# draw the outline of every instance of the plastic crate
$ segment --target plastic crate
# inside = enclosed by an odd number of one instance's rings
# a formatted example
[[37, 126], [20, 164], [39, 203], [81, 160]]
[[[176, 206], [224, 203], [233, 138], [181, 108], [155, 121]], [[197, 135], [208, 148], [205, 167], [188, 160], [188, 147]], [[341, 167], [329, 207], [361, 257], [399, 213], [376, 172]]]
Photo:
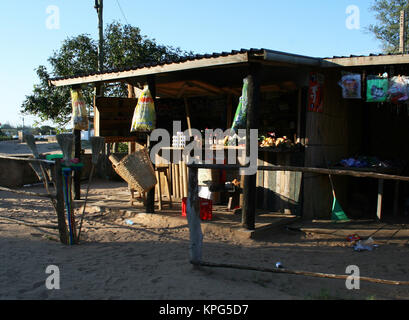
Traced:
[[[201, 220], [207, 221], [212, 220], [212, 200], [205, 199], [203, 198], [199, 198], [200, 206], [200, 216]], [[182, 216], [186, 217], [187, 198], [183, 198], [182, 201]]]

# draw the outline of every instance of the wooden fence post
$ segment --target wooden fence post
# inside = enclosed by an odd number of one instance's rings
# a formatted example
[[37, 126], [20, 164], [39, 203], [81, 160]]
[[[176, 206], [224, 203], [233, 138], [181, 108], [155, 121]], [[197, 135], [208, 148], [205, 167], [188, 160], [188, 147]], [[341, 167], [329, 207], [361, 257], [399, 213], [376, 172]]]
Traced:
[[186, 204], [187, 218], [189, 227], [190, 239], [190, 260], [192, 264], [197, 265], [201, 263], [202, 257], [202, 248], [203, 236], [201, 228], [200, 211], [200, 207], [198, 189], [198, 168], [189, 168], [188, 193], [187, 206]]
[[55, 178], [56, 200], [56, 209], [58, 221], [58, 227], [60, 238], [61, 243], [68, 245], [68, 239], [67, 226], [65, 218], [65, 211], [64, 196], [62, 176], [61, 160], [56, 158], [54, 167], [55, 173]]

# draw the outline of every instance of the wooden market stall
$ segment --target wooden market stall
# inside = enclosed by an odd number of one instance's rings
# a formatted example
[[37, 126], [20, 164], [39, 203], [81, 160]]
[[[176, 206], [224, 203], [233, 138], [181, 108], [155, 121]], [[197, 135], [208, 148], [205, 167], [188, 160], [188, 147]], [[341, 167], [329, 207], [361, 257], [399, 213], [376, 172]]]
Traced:
[[[241, 93], [244, 78], [251, 79], [247, 129], [257, 128], [262, 139], [275, 136], [274, 140], [284, 137], [292, 143], [275, 147], [266, 143], [258, 151], [258, 166], [267, 170], [259, 170], [255, 176], [240, 177], [237, 170], [224, 170], [220, 168], [200, 168], [198, 186], [206, 187], [205, 181], [210, 180], [216, 185], [236, 179], [242, 181], [243, 192], [241, 201], [244, 226], [252, 230], [256, 216], [256, 208], [309, 218], [328, 217], [331, 211], [332, 197], [327, 171], [318, 172], [297, 170], [291, 168], [323, 168], [328, 170], [328, 163], [335, 164], [341, 160], [361, 150], [381, 155], [390, 155], [390, 149], [394, 149], [396, 156], [403, 160], [408, 159], [407, 148], [400, 148], [408, 138], [406, 118], [388, 121], [388, 134], [400, 138], [395, 147], [387, 147], [385, 142], [377, 143], [378, 139], [388, 139], [375, 128], [386, 119], [384, 114], [379, 114], [379, 109], [371, 108], [363, 101], [348, 101], [342, 98], [339, 82], [342, 72], [353, 71], [365, 74], [384, 71], [390, 67], [409, 66], [409, 55], [321, 59], [263, 49], [253, 49], [206, 55], [198, 55], [160, 63], [155, 63], [90, 75], [49, 80], [51, 84], [57, 86], [97, 85], [103, 83], [124, 83], [128, 85], [129, 98], [96, 97], [94, 108], [94, 126], [96, 135], [104, 136], [107, 143], [127, 142], [131, 153], [134, 149], [133, 144], [137, 142], [151, 146], [143, 135], [131, 134], [130, 130], [133, 112], [137, 102], [138, 91], [147, 83], [154, 98], [157, 116], [157, 127], [173, 132], [173, 121], [181, 121], [181, 132], [194, 128], [202, 132], [208, 128], [225, 130], [231, 127]], [[173, 200], [179, 200], [188, 196], [188, 168], [183, 162], [169, 165], [167, 175]], [[310, 111], [311, 89], [311, 74], [323, 75], [321, 112]], [[350, 187], [356, 184], [349, 178], [336, 175], [334, 179], [338, 198], [347, 208], [351, 200]], [[227, 204], [226, 193], [213, 194], [213, 201]], [[154, 212], [152, 193], [147, 199], [147, 212]], [[405, 172], [393, 172], [399, 176]], [[281, 171], [277, 166], [288, 169]]]
[[[337, 195], [345, 210], [351, 218], [378, 218], [402, 215], [408, 194], [407, 183], [403, 183], [409, 174], [407, 164], [409, 160], [409, 152], [405, 142], [409, 139], [409, 113], [407, 101], [396, 104], [386, 101], [382, 103], [367, 102], [367, 80], [373, 75], [382, 75], [386, 73], [389, 80], [398, 75], [409, 75], [409, 54], [397, 54], [395, 55], [381, 55], [338, 57], [325, 59], [329, 64], [322, 68], [316, 69], [325, 79], [323, 89], [323, 112], [307, 112], [306, 123], [306, 137], [305, 167], [318, 167], [348, 171], [350, 176], [334, 176], [334, 182]], [[304, 197], [310, 200], [304, 202], [304, 217], [309, 218], [326, 218], [331, 210], [332, 201], [331, 188], [327, 177], [322, 175], [304, 174]], [[339, 84], [342, 76], [348, 74], [356, 74], [361, 76], [361, 99], [345, 99], [342, 94], [342, 89]], [[344, 167], [340, 163], [352, 158], [366, 160], [370, 164]], [[400, 180], [375, 178], [377, 174], [395, 175], [402, 178]], [[362, 178], [358, 178], [361, 172]]]
[[[200, 130], [220, 128], [224, 130], [230, 127], [241, 92], [244, 78], [251, 75], [255, 81], [252, 100], [254, 113], [252, 128], [259, 128], [259, 116], [263, 117], [262, 127], [265, 132], [277, 124], [280, 131], [276, 134], [285, 135], [299, 142], [303, 139], [302, 100], [302, 89], [308, 85], [308, 74], [312, 66], [320, 66], [320, 59], [261, 49], [253, 49], [208, 55], [201, 55], [183, 58], [179, 60], [141, 66], [125, 70], [118, 70], [90, 75], [60, 79], [51, 79], [50, 84], [57, 86], [73, 86], [102, 83], [121, 82], [128, 84], [130, 94], [128, 98], [95, 97], [94, 122], [95, 134], [104, 136], [109, 144], [119, 141], [133, 142], [138, 139], [129, 131], [132, 114], [132, 105], [135, 106], [135, 88], [142, 88], [144, 84], [149, 83], [149, 87], [154, 96], [157, 113], [157, 127], [170, 130], [172, 121], [178, 120], [182, 122], [182, 131], [192, 127]], [[250, 194], [256, 194], [258, 180], [259, 189], [257, 201], [252, 201], [251, 208], [244, 210], [243, 215], [249, 214], [254, 221], [256, 204], [267, 209], [278, 207], [275, 203], [263, 199], [279, 193], [277, 199], [292, 200], [291, 207], [298, 203], [300, 192], [289, 186], [296, 179], [301, 186], [301, 176], [287, 173], [276, 174], [275, 181], [267, 175], [260, 175], [258, 179], [244, 182], [245, 190], [251, 190]], [[263, 150], [260, 161], [264, 164], [277, 162], [287, 164], [291, 163], [293, 156], [281, 155], [277, 152]], [[183, 188], [172, 188], [173, 197], [186, 196], [186, 180]], [[277, 185], [277, 181], [283, 181], [288, 185], [281, 190]], [[176, 180], [185, 175], [170, 174]], [[302, 162], [302, 149], [296, 160]], [[280, 209], [292, 211], [280, 204]], [[244, 203], [248, 202], [244, 194]], [[175, 180], [170, 185], [175, 186]], [[264, 188], [269, 191], [260, 190]]]

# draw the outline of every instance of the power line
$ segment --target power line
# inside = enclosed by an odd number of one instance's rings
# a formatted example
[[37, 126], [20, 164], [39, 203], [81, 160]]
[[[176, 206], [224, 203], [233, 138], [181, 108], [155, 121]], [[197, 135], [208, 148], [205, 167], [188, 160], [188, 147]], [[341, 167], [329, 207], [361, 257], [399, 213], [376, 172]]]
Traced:
[[118, 6], [121, 12], [126, 23], [127, 24], [129, 24], [126, 17], [124, 12], [119, 2], [119, 0], [116, 0]]

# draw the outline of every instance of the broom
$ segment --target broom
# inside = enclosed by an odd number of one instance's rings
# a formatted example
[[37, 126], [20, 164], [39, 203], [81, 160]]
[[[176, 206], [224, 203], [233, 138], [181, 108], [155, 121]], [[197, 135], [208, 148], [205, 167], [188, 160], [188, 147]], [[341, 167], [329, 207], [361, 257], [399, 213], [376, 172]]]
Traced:
[[[350, 221], [350, 220], [345, 213], [342, 208], [336, 197], [334, 185], [332, 177], [332, 176], [329, 172], [329, 178], [331, 186], [333, 197], [332, 213], [331, 220], [335, 222], [338, 221]], [[323, 153], [325, 163], [328, 170], [329, 170], [329, 168], [326, 156], [325, 149]], [[322, 142], [322, 137], [319, 127], [318, 129], [318, 133], [320, 137], [320, 138]]]
[[[44, 183], [46, 190], [47, 191], [50, 196], [51, 194], [49, 190], [48, 179], [48, 178], [45, 170], [42, 163], [30, 163], [30, 165], [35, 172], [39, 179]], [[25, 135], [25, 141], [27, 145], [31, 150], [36, 160], [40, 158], [38, 150], [36, 145], [34, 136], [30, 134], [29, 135]], [[57, 210], [54, 198], [50, 198], [53, 206], [57, 213]]]
[[[71, 172], [71, 168], [63, 168], [63, 172], [65, 180], [65, 190], [64, 194], [66, 202], [67, 214], [67, 218], [69, 227], [70, 239], [70, 244], [74, 244], [75, 222], [75, 218], [71, 211], [72, 210], [71, 201], [71, 196], [70, 194], [71, 190], [70, 186]], [[70, 159], [71, 159], [73, 147], [73, 140], [74, 138], [73, 134], [60, 134], [56, 136], [59, 145], [63, 153], [63, 159], [67, 165]]]
[[90, 174], [89, 176], [87, 188], [83, 210], [80, 222], [78, 234], [78, 242], [80, 239], [81, 231], [84, 217], [90, 187], [94, 173], [95, 167], [98, 163], [98, 160], [101, 152], [102, 152], [105, 145], [105, 139], [102, 137], [91, 137], [92, 159], [92, 164]]
[[[35, 139], [33, 135], [29, 134], [28, 135], [24, 135], [24, 140], [29, 148], [30, 148], [33, 154], [35, 159], [39, 159], [39, 153], [37, 147], [35, 143]], [[41, 181], [45, 180], [44, 179], [44, 177], [42, 171], [40, 167], [40, 164], [36, 163], [30, 163], [30, 165], [33, 169], [40, 180]]]
[[72, 156], [73, 145], [74, 135], [72, 134], [60, 134], [56, 136], [57, 140], [58, 143], [63, 153], [63, 160], [68, 163]]

